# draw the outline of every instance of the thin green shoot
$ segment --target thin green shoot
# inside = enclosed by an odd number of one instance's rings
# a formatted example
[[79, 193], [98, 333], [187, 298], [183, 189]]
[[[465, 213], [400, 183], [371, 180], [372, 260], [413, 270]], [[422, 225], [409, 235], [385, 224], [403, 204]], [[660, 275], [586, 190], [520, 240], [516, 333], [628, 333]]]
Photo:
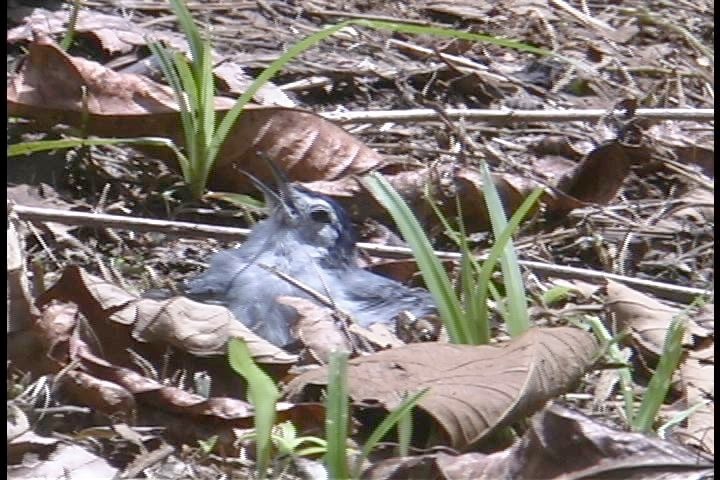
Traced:
[[[514, 251], [510, 239], [535, 203], [538, 201], [544, 190], [538, 187], [529, 195], [525, 199], [501, 231], [496, 228], [503, 224], [496, 221], [495, 232], [495, 241], [478, 274], [475, 293], [479, 297], [477, 301], [482, 305], [486, 305], [488, 291], [490, 287], [492, 273], [497, 262], [505, 257], [513, 279], [505, 278], [506, 286], [506, 295], [512, 295], [508, 290], [508, 283], [512, 282], [513, 296], [508, 303], [509, 310], [505, 317], [510, 335], [514, 337], [529, 329], [529, 321], [522, 319], [527, 319], [527, 301], [523, 303], [524, 295], [524, 287], [518, 286], [516, 282], [523, 283], [520, 274], [512, 274], [513, 261], [517, 267], [517, 260], [507, 259], [509, 252], [514, 256]], [[476, 326], [489, 325], [488, 310], [484, 308], [480, 310], [481, 317], [476, 320]], [[487, 205], [492, 216], [504, 215], [502, 210], [496, 210], [497, 206]], [[519, 300], [517, 294], [519, 288], [522, 288], [522, 295]], [[480, 332], [479, 327], [473, 330]], [[525, 310], [518, 314], [517, 310]], [[482, 331], [483, 336], [486, 331]]]
[[198, 440], [198, 444], [201, 450], [204, 454], [209, 455], [214, 449], [216, 444], [219, 437], [218, 435], [214, 435], [206, 440]]
[[[622, 350], [616, 340], [610, 333], [599, 318], [592, 316], [584, 316], [585, 322], [590, 325], [595, 335], [599, 340], [602, 345], [606, 346], [607, 355], [612, 362], [622, 365], [629, 365], [631, 351], [628, 349]], [[619, 389], [623, 397], [624, 405], [624, 413], [629, 426], [634, 423], [635, 413], [632, 374], [630, 367], [620, 367], [617, 371], [619, 385]]]
[[456, 295], [451, 282], [439, 259], [433, 250], [431, 244], [411, 210], [392, 186], [381, 174], [374, 172], [364, 179], [364, 183], [375, 197], [385, 208], [389, 212], [412, 251], [426, 285], [431, 293], [437, 306], [442, 320], [446, 327], [451, 342], [462, 344], [472, 343], [472, 332], [468, 331], [461, 305]]
[[[515, 249], [513, 245], [512, 239], [509, 235], [507, 240], [503, 242], [503, 250], [500, 260], [507, 301], [507, 315], [505, 319], [511, 337], [517, 337], [530, 328], [527, 299], [523, 281]], [[502, 203], [491, 174], [486, 162], [482, 162], [481, 167], [484, 188], [483, 192], [495, 238], [499, 239], [502, 232], [507, 228], [508, 224]], [[528, 209], [534, 205], [534, 201], [530, 204], [524, 204]], [[534, 194], [542, 193], [542, 189], [534, 191]]]
[[650, 381], [638, 411], [631, 424], [634, 430], [645, 433], [652, 431], [654, 421], [664, 401], [671, 384], [672, 377], [679, 364], [683, 352], [682, 341], [685, 331], [685, 327], [682, 319], [674, 318], [668, 328], [662, 352], [657, 368]]
[[331, 353], [328, 366], [328, 383], [326, 403], [326, 434], [327, 450], [325, 461], [331, 479], [344, 479], [349, 478], [347, 452], [347, 447], [349, 412], [348, 390], [347, 383], [347, 369], [348, 353], [338, 351]]
[[541, 301], [545, 306], [549, 306], [563, 301], [568, 298], [571, 293], [575, 290], [570, 287], [561, 285], [557, 285], [552, 287], [546, 291], [542, 293]]
[[298, 436], [296, 427], [289, 420], [276, 425], [273, 429], [272, 440], [278, 452], [281, 456], [300, 457], [321, 454], [327, 453], [327, 440], [313, 436]]
[[76, 31], [76, 27], [80, 9], [81, 8], [82, 0], [74, 0], [68, 21], [68, 26], [64, 36], [59, 45], [60, 48], [64, 51], [68, 51], [72, 45], [75, 38]]
[[680, 425], [695, 413], [700, 410], [705, 408], [713, 402], [710, 398], [696, 403], [683, 411], [676, 414], [656, 430], [659, 438], [666, 439], [673, 428]]
[[255, 363], [245, 342], [233, 337], [228, 343], [228, 356], [230, 365], [235, 372], [243, 376], [247, 383], [248, 399], [254, 408], [254, 422], [256, 450], [257, 473], [259, 479], [265, 479], [271, 456], [272, 444], [271, 439], [272, 431], [276, 416], [276, 404], [280, 396], [279, 392], [273, 380]]
[[405, 438], [401, 444], [402, 448], [406, 455], [409, 448], [409, 444], [411, 432], [412, 410], [420, 401], [429, 390], [429, 388], [424, 388], [406, 398], [384, 418], [384, 420], [375, 428], [363, 447], [360, 456], [356, 460], [353, 472], [353, 478], [359, 478], [361, 474], [362, 465], [364, 461], [394, 426], [400, 422], [405, 422], [404, 430]]
[[64, 139], [31, 141], [10, 145], [7, 151], [7, 156], [14, 156], [25, 155], [45, 151], [50, 151], [93, 146], [122, 145], [131, 145], [158, 146], [168, 148], [177, 154], [180, 153], [172, 141], [166, 138], [158, 137], [114, 138], [90, 137], [90, 138], [69, 137]]

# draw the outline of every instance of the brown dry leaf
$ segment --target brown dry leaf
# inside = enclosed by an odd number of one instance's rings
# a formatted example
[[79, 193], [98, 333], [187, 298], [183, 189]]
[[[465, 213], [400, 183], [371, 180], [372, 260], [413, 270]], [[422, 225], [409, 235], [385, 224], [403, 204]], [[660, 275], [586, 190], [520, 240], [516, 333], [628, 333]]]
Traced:
[[200, 303], [184, 297], [176, 297], [161, 301], [142, 299], [133, 304], [134, 309], [127, 309], [110, 318], [116, 320], [132, 318], [134, 322], [132, 333], [133, 338], [141, 342], [153, 343], [157, 342], [170, 344], [194, 355], [202, 356], [221, 355], [225, 353], [228, 339], [234, 337], [244, 339], [257, 361], [261, 358], [271, 362], [273, 358], [281, 359], [285, 353], [275, 347], [271, 348], [267, 341], [256, 335], [234, 317], [232, 313], [225, 307]]
[[[19, 73], [13, 76], [8, 85], [7, 98], [9, 114], [36, 119], [45, 122], [60, 122], [79, 127], [82, 114], [87, 106], [89, 134], [119, 136], [163, 135], [177, 129], [177, 105], [171, 89], [139, 75], [117, 73], [97, 63], [78, 57], [70, 57], [48, 38], [42, 38], [30, 45], [28, 54]], [[219, 98], [216, 106], [231, 108], [232, 100]], [[83, 86], [87, 96], [83, 97]]]
[[[127, 355], [122, 348], [134, 348], [141, 344], [148, 344], [145, 353], [151, 353], [148, 349], [161, 350], [169, 346], [177, 347], [181, 352], [196, 356], [222, 356], [225, 352], [224, 346], [231, 337], [239, 337], [246, 341], [256, 361], [278, 365], [288, 365], [295, 362], [296, 358], [255, 335], [237, 320], [226, 308], [196, 302], [180, 297], [161, 301], [137, 298], [122, 289], [75, 266], [69, 266], [63, 273], [61, 279], [38, 299], [38, 305], [45, 305], [51, 300], [74, 303], [86, 317], [91, 328], [102, 345], [109, 345], [105, 352], [109, 355], [115, 353], [124, 359]], [[162, 356], [160, 351], [153, 352]]]
[[[607, 281], [606, 288], [607, 295], [605, 305], [608, 310], [614, 314], [622, 330], [628, 330], [633, 340], [645, 350], [651, 352], [657, 357], [661, 355], [664, 342], [671, 320], [681, 314], [681, 310], [669, 307], [651, 297], [620, 283], [612, 281]], [[688, 319], [686, 332], [682, 342], [685, 344], [691, 343], [691, 333], [705, 331], [691, 319]]]
[[297, 320], [292, 328], [293, 337], [299, 340], [306, 347], [308, 354], [321, 364], [327, 364], [330, 354], [334, 351], [351, 352], [352, 348], [348, 343], [346, 337], [336, 325], [333, 310], [304, 298], [289, 296], [278, 297], [277, 301], [294, 308], [298, 315]]
[[[137, 47], [146, 45], [145, 37], [149, 32], [135, 25], [126, 18], [120, 15], [109, 15], [80, 8], [75, 25], [75, 31], [78, 36], [83, 37], [91, 36], [109, 53], [127, 53]], [[48, 36], [66, 33], [69, 14], [67, 10], [52, 11], [41, 8], [32, 9], [31, 14], [23, 18], [23, 24], [7, 31], [7, 43], [30, 42], [39, 35]]]
[[[118, 53], [129, 53], [139, 47], [147, 47], [147, 40], [161, 41], [188, 56], [189, 50], [185, 37], [177, 32], [169, 31], [152, 31], [135, 24], [124, 16], [103, 14], [89, 9], [82, 9], [78, 13], [75, 29], [76, 35], [81, 38], [88, 38], [97, 43], [102, 49], [111, 54]], [[52, 11], [36, 7], [31, 14], [23, 18], [23, 24], [8, 31], [7, 39], [9, 43], [31, 42], [38, 36], [64, 35], [67, 30], [68, 12], [64, 10]], [[212, 51], [213, 63], [218, 64], [212, 71], [220, 82], [219, 88], [240, 95], [253, 80], [239, 65], [219, 56]], [[253, 97], [260, 105], [276, 105], [294, 107], [294, 103], [284, 92], [271, 82], [267, 82]], [[131, 67], [134, 73], [138, 73], [138, 64]]]
[[[278, 298], [278, 301], [294, 308], [298, 314], [297, 320], [293, 327], [293, 336], [301, 342], [310, 356], [317, 362], [323, 365], [327, 364], [331, 353], [335, 351], [344, 351], [355, 355], [366, 350], [375, 351], [405, 344], [381, 324], [375, 324], [366, 329], [348, 319], [344, 321], [341, 316], [336, 322], [337, 314], [330, 308], [323, 306], [304, 298], [284, 296]], [[346, 322], [345, 327], [339, 322]]]
[[689, 417], [687, 426], [682, 428], [684, 442], [702, 449], [714, 455], [714, 342], [701, 350], [691, 352], [688, 357], [681, 365], [679, 370], [685, 396], [685, 403], [687, 408], [693, 407], [702, 402], [707, 403]]
[[501, 478], [525, 479], [552, 478], [571, 480], [594, 478], [631, 478], [696, 479], [707, 478], [712, 468], [712, 458], [698, 458], [697, 453], [675, 443], [642, 434], [613, 430], [578, 412], [554, 403], [533, 417], [531, 427], [513, 447], [493, 454], [469, 453], [455, 456], [441, 453], [385, 460], [374, 465], [364, 473], [364, 478], [376, 480], [410, 478], [453, 480], [467, 479], [490, 480]]
[[115, 382], [101, 379], [87, 373], [77, 370], [72, 370], [62, 377], [62, 391], [76, 401], [95, 410], [118, 418], [131, 419], [136, 406], [136, 399], [132, 392], [123, 386]]
[[[598, 350], [594, 336], [580, 329], [564, 327], [548, 329], [534, 328], [512, 342], [500, 347], [458, 345], [434, 343], [412, 344], [349, 360], [348, 376], [349, 394], [354, 401], [375, 400], [388, 410], [399, 405], [403, 392], [414, 392], [429, 386], [430, 390], [418, 405], [435, 419], [446, 436], [446, 442], [455, 448], [464, 449], [478, 442], [495, 429], [512, 423], [527, 416], [551, 398], [566, 391], [590, 366]], [[325, 385], [327, 381], [326, 367], [300, 375], [288, 384], [287, 391], [289, 398], [297, 400], [306, 397], [310, 385]]]
[[715, 165], [714, 149], [712, 145], [701, 145], [694, 144], [687, 146], [678, 146], [674, 149], [676, 154], [681, 162], [699, 166], [704, 174], [711, 178], [714, 178], [714, 163]]
[[[615, 140], [604, 143], [593, 150], [570, 172], [558, 180], [556, 186], [559, 191], [577, 201], [588, 203], [607, 204], [616, 196], [629, 172], [632, 158], [637, 155], [638, 148], [628, 146]], [[548, 208], [554, 215], [562, 215], [568, 212], [573, 206], [567, 207], [562, 202], [556, 206], [549, 204]]]
[[[172, 90], [141, 75], [117, 73], [97, 63], [68, 55], [46, 38], [32, 43], [21, 71], [10, 80], [7, 92], [8, 109], [11, 115], [33, 118], [41, 121], [79, 126], [87, 104], [87, 133], [95, 135], [120, 137], [157, 136], [171, 138], [178, 144], [182, 143], [179, 114]], [[253, 173], [264, 181], [272, 179], [267, 163], [256, 154], [260, 150], [284, 169], [290, 177], [300, 181], [333, 180], [346, 175], [363, 173], [382, 164], [380, 155], [339, 127], [313, 113], [296, 109], [249, 105], [231, 131], [217, 159], [211, 184], [213, 188], [237, 192], [255, 190], [248, 178], [238, 171], [238, 167]], [[228, 111], [236, 101], [225, 97], [215, 97], [215, 107], [218, 112]], [[87, 95], [84, 101], [81, 89], [84, 85]]]
[[[126, 325], [112, 321], [104, 323], [98, 318], [83, 318], [76, 305], [55, 303], [43, 307], [43, 316], [36, 324], [37, 334], [43, 341], [46, 354], [52, 356], [54, 374], [65, 369], [72, 364], [75, 368], [63, 374], [62, 390], [78, 403], [120, 418], [130, 419], [138, 410], [164, 413], [164, 425], [175, 430], [183, 430], [185, 442], [193, 431], [200, 438], [208, 438], [207, 428], [212, 426], [221, 437], [221, 443], [229, 445], [232, 441], [232, 428], [249, 428], [252, 424], [253, 410], [250, 404], [232, 396], [242, 395], [245, 389], [241, 377], [230, 370], [224, 354], [213, 357], [193, 356], [185, 352], [175, 352], [169, 357], [167, 347], [155, 344], [168, 339], [158, 337], [153, 344], [131, 342], [129, 330]], [[207, 398], [156, 378], [161, 365], [171, 371], [184, 371], [183, 377], [192, 379], [195, 373], [204, 372], [211, 380], [210, 386], [213, 396]], [[317, 427], [321, 417], [317, 410], [323, 407], [319, 405], [295, 405], [278, 403], [278, 416], [281, 420], [304, 418], [306, 423]], [[83, 335], [79, 326], [85, 323], [89, 325], [92, 335]], [[84, 290], [82, 283], [78, 281], [78, 290]], [[90, 337], [93, 341], [85, 341], [84, 336]], [[128, 352], [137, 352], [132, 357]]]
[[12, 402], [8, 402], [8, 413], [7, 462], [8, 466], [21, 463], [24, 455], [30, 453], [45, 457], [51, 452], [60, 441], [58, 438], [47, 437], [39, 435], [31, 430], [26, 429], [22, 435], [15, 437], [11, 428], [10, 418], [19, 413], [24, 415], [22, 411], [16, 406]]
[[350, 175], [358, 175], [382, 166], [383, 160], [380, 155], [343, 129], [313, 113], [296, 109], [282, 108], [258, 108], [244, 112], [226, 141], [217, 160], [213, 185], [220, 189], [239, 192], [254, 188], [245, 175], [237, 173], [237, 167], [250, 171], [263, 180], [271, 182], [273, 177], [266, 161], [256, 155], [259, 151], [276, 161], [291, 179], [302, 182], [321, 180], [335, 180]]
[[23, 480], [31, 478], [37, 479], [54, 478], [83, 479], [115, 478], [119, 470], [112, 466], [103, 458], [91, 453], [77, 445], [71, 445], [64, 443], [59, 443], [50, 456], [42, 459], [28, 456], [21, 464], [8, 466], [7, 473], [7, 479]]
[[[254, 80], [251, 76], [247, 74], [241, 66], [233, 62], [225, 61], [214, 67], [213, 72], [219, 82], [218, 89], [223, 92], [233, 93], [239, 96], [243, 94]], [[294, 107], [298, 106], [293, 102], [284, 91], [271, 82], [266, 82], [253, 96], [253, 100], [262, 105], [271, 105], [287, 107]]]
[[17, 221], [13, 220], [8, 222], [7, 233], [7, 298], [6, 302], [7, 310], [7, 333], [18, 332], [29, 329], [33, 320], [39, 313], [33, 302], [30, 293], [24, 255], [24, 243], [18, 234]]

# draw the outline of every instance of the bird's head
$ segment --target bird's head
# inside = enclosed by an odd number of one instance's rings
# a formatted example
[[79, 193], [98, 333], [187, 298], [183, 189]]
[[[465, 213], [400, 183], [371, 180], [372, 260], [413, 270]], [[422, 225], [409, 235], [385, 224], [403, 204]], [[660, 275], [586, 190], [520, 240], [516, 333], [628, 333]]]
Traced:
[[251, 175], [248, 176], [263, 193], [270, 213], [270, 221], [277, 230], [272, 234], [291, 236], [293, 240], [304, 245], [323, 249], [327, 254], [317, 256], [328, 266], [346, 265], [354, 262], [356, 247], [356, 235], [347, 212], [339, 203], [327, 196], [290, 182], [282, 171], [270, 161], [277, 187], [273, 189]]

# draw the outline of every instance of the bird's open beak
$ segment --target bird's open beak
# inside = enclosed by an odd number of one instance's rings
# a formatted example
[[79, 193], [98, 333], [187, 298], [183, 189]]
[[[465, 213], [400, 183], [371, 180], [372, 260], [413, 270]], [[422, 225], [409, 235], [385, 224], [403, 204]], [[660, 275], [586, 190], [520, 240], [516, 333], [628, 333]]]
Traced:
[[286, 175], [278, 165], [262, 152], [256, 153], [267, 162], [274, 177], [276, 190], [273, 189], [251, 173], [241, 170], [262, 193], [269, 208], [281, 208], [287, 217], [293, 217], [296, 209], [294, 204], [289, 180]]

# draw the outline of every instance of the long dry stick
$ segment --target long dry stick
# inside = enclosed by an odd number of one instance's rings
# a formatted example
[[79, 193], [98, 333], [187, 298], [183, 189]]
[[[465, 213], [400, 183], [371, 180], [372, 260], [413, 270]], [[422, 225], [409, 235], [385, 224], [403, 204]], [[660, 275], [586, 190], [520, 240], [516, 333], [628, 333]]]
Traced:
[[[460, 119], [498, 123], [537, 122], [591, 121], [596, 121], [607, 116], [611, 112], [605, 109], [532, 110], [464, 109], [447, 109], [443, 112], [451, 119]], [[425, 121], [441, 121], [440, 115], [434, 109], [411, 109], [407, 110], [328, 112], [320, 113], [324, 118], [341, 124], [354, 123], [378, 123], [408, 121], [416, 122]], [[634, 111], [634, 117], [659, 120], [714, 121], [714, 109], [676, 108], [661, 108], [657, 109], [641, 108]]]
[[[71, 225], [79, 225], [103, 228], [116, 228], [144, 232], [158, 232], [180, 237], [213, 238], [232, 241], [243, 240], [251, 230], [246, 229], [142, 218], [44, 208], [32, 207], [8, 203], [8, 213], [16, 215], [20, 219], [33, 222], [54, 222]], [[662, 298], [682, 302], [688, 302], [699, 296], [711, 295], [712, 291], [675, 285], [587, 269], [549, 264], [535, 261], [519, 260], [519, 264], [531, 269], [538, 274], [564, 278], [592, 280], [611, 280], [623, 283], [640, 290], [650, 292]], [[412, 257], [412, 251], [408, 248], [359, 243], [358, 247], [374, 255], [387, 258], [405, 258]], [[461, 255], [454, 252], [435, 252], [442, 259], [459, 260]], [[480, 255], [478, 260], [484, 260], [486, 256]]]

